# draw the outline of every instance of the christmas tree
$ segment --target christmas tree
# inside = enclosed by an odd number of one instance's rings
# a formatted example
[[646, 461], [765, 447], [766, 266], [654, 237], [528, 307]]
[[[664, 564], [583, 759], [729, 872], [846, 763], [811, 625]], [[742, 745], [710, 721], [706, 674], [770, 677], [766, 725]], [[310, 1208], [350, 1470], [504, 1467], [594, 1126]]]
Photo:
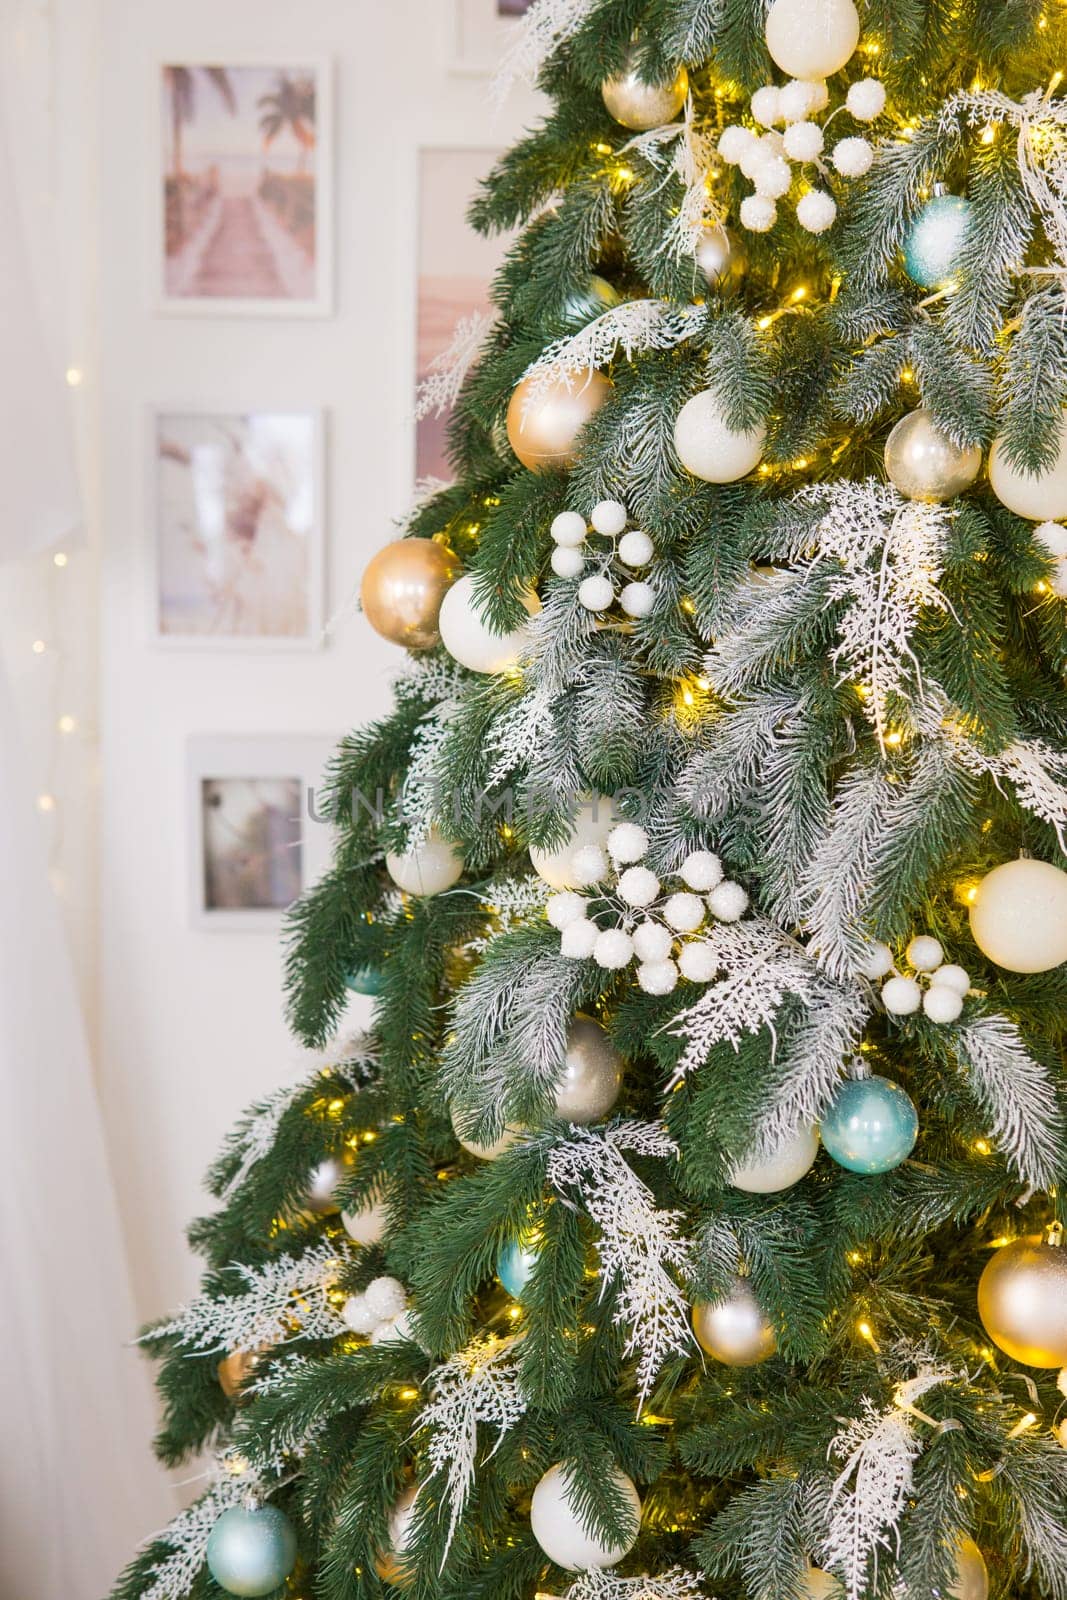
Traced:
[[[477, 229], [518, 232], [494, 287], [493, 326], [464, 331], [425, 399], [449, 406], [454, 483], [431, 492], [362, 579], [365, 620], [409, 651], [389, 717], [343, 742], [329, 781], [335, 865], [294, 911], [290, 946], [291, 1026], [313, 1055], [304, 1082], [250, 1109], [210, 1175], [219, 1206], [191, 1232], [207, 1263], [200, 1297], [143, 1337], [161, 1364], [163, 1462], [213, 1452], [203, 1495], [140, 1553], [114, 1592], [122, 1600], [269, 1594], [359, 1600], [403, 1592], [418, 1600], [902, 1600], [1067, 1597], [1067, 1143], [1067, 627], [1067, 98], [1060, 96], [1067, 13], [1055, 0], [553, 0], [535, 0], [511, 66], [535, 74], [551, 103], [545, 122], [502, 158], [471, 207]], [[334, 1039], [350, 988], [377, 996], [366, 1037]]]

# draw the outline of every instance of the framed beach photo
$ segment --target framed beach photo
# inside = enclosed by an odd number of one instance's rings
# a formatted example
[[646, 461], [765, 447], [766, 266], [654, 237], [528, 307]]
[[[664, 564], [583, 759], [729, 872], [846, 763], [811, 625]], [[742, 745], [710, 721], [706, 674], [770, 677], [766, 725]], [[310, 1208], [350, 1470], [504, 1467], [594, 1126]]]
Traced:
[[327, 737], [295, 735], [198, 735], [189, 740], [187, 764], [189, 832], [189, 915], [194, 926], [214, 930], [276, 931], [290, 905], [329, 867], [333, 829], [319, 818], [317, 799], [336, 741]]
[[533, 0], [451, 0], [450, 29], [450, 63], [453, 71], [482, 74], [494, 71], [513, 39], [516, 21], [529, 10]]
[[164, 645], [203, 648], [307, 649], [321, 646], [323, 634], [324, 548], [324, 421], [319, 411], [210, 412], [169, 407], [150, 412], [148, 448], [150, 571], [148, 588], [150, 636]]
[[160, 310], [181, 314], [326, 315], [332, 311], [332, 221], [331, 74], [328, 63], [297, 60], [286, 62], [165, 62], [158, 65], [159, 161], [155, 183], [154, 224]]

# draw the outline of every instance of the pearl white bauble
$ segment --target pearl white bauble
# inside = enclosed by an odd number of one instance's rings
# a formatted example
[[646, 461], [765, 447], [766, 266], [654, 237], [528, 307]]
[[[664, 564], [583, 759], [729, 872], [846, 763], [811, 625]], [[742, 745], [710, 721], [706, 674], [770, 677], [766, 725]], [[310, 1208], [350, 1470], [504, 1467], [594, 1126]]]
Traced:
[[831, 163], [842, 176], [855, 178], [865, 175], [873, 165], [874, 153], [873, 147], [867, 139], [859, 136], [853, 136], [838, 141], [831, 153]]
[[752, 232], [759, 233], [769, 232], [775, 226], [777, 219], [777, 208], [773, 201], [761, 195], [749, 195], [742, 200], [739, 209], [739, 218], [742, 226]]
[[1067, 409], [1063, 409], [1060, 419], [1056, 459], [1051, 467], [1035, 474], [1012, 466], [1007, 457], [1003, 437], [995, 440], [989, 459], [989, 480], [994, 493], [1007, 508], [1019, 516], [1039, 522], [1052, 521], [1067, 517]]
[[600, 612], [610, 607], [614, 599], [614, 590], [610, 579], [600, 574], [595, 574], [584, 579], [578, 590], [578, 601], [586, 609], [593, 612]]
[[651, 85], [642, 81], [635, 51], [631, 49], [618, 74], [603, 81], [601, 88], [603, 102], [610, 115], [623, 126], [635, 132], [644, 132], [673, 121], [685, 103], [689, 90], [688, 74], [684, 67], [679, 67], [673, 79]]
[[647, 831], [638, 824], [631, 822], [623, 822], [613, 828], [607, 839], [607, 849], [613, 861], [623, 865], [640, 861], [647, 853], [650, 841]]
[[593, 1018], [577, 1015], [568, 1030], [562, 1071], [553, 1093], [554, 1113], [563, 1120], [584, 1125], [598, 1121], [610, 1113], [617, 1100], [622, 1080], [622, 1062], [605, 1031]]
[[878, 79], [865, 79], [855, 82], [850, 86], [846, 96], [846, 106], [850, 114], [858, 121], [865, 123], [875, 120], [884, 110], [887, 96], [884, 84]]
[[715, 1304], [706, 1303], [695, 1305], [693, 1312], [693, 1328], [701, 1348], [715, 1359], [734, 1367], [750, 1367], [761, 1363], [776, 1354], [777, 1342], [774, 1328], [766, 1318], [747, 1280], [739, 1277], [725, 1300]]
[[579, 887], [588, 888], [601, 882], [608, 875], [609, 863], [605, 849], [599, 844], [591, 843], [580, 846], [574, 853], [572, 860], [572, 874]]
[[801, 227], [810, 233], [818, 235], [828, 230], [834, 223], [837, 213], [837, 207], [833, 198], [827, 191], [812, 189], [802, 196], [797, 206], [797, 219]]
[[563, 956], [569, 959], [585, 960], [592, 956], [598, 935], [598, 929], [594, 923], [583, 918], [569, 924], [562, 932], [560, 949]]
[[653, 586], [646, 582], [634, 581], [625, 585], [620, 593], [619, 602], [622, 609], [626, 614], [638, 620], [649, 616], [654, 608], [656, 595]]
[[739, 165], [742, 157], [757, 141], [757, 137], [749, 128], [737, 123], [724, 129], [718, 141], [717, 150], [720, 157], [727, 165]]
[[889, 946], [881, 942], [876, 942], [871, 945], [858, 969], [861, 976], [873, 981], [886, 975], [892, 970], [894, 963], [893, 953]]
[[627, 966], [634, 957], [634, 946], [631, 937], [621, 929], [607, 929], [598, 934], [593, 950], [593, 959], [600, 968], [607, 970], [619, 970]]
[[357, 1294], [348, 1297], [341, 1308], [342, 1319], [351, 1332], [359, 1336], [366, 1337], [370, 1335], [382, 1320], [367, 1302], [365, 1294]]
[[661, 996], [671, 993], [678, 984], [679, 970], [673, 961], [667, 960], [642, 963], [637, 970], [638, 984], [643, 991], [652, 995]]
[[723, 868], [719, 857], [711, 852], [701, 850], [692, 852], [683, 862], [679, 874], [688, 887], [699, 892], [706, 893], [716, 888], [723, 880]]
[[515, 1126], [505, 1126], [499, 1138], [489, 1143], [484, 1143], [472, 1138], [463, 1131], [464, 1120], [457, 1108], [453, 1107], [451, 1113], [451, 1122], [458, 1141], [465, 1150], [479, 1159], [487, 1161], [495, 1160], [512, 1148], [522, 1134], [522, 1128]]
[[603, 536], [614, 537], [624, 532], [628, 518], [627, 510], [620, 502], [608, 499], [598, 503], [591, 512], [590, 521], [595, 531]]
[[631, 530], [624, 535], [618, 544], [618, 555], [621, 562], [630, 569], [640, 568], [652, 561], [654, 554], [654, 545], [648, 534], [642, 530]]
[[783, 156], [775, 156], [761, 164], [755, 174], [753, 180], [757, 196], [775, 200], [780, 199], [789, 192], [793, 178], [793, 173], [788, 161]]
[[776, 1193], [790, 1188], [808, 1173], [816, 1159], [819, 1147], [818, 1129], [813, 1125], [804, 1125], [771, 1156], [747, 1160], [733, 1168], [729, 1180], [731, 1185], [747, 1193], [762, 1194]]
[[931, 972], [942, 964], [944, 956], [943, 948], [939, 941], [931, 936], [920, 935], [913, 938], [906, 948], [906, 959], [916, 971]]
[[919, 1011], [923, 998], [923, 992], [918, 983], [912, 978], [897, 976], [889, 979], [882, 989], [881, 994], [883, 1004], [888, 1014], [900, 1016], [910, 1015]]
[[1021, 973], [1047, 972], [1067, 961], [1067, 873], [1041, 860], [1021, 859], [1002, 864], [989, 873], [981, 883], [970, 909], [971, 931], [977, 945], [990, 960], [1009, 971]]
[[611, 798], [595, 795], [583, 801], [571, 824], [568, 836], [561, 845], [550, 848], [531, 846], [529, 853], [534, 870], [551, 888], [559, 890], [576, 889], [580, 886], [573, 876], [572, 859], [575, 851], [585, 844], [604, 844], [618, 820], [613, 811]]
[[936, 1024], [947, 1024], [956, 1021], [962, 1012], [965, 998], [953, 989], [945, 985], [936, 986], [932, 985], [923, 996], [922, 1007], [925, 1014]]
[[553, 572], [561, 578], [571, 579], [580, 575], [584, 569], [586, 557], [580, 550], [562, 546], [558, 546], [553, 550], [550, 561]]
[[966, 996], [970, 990], [971, 982], [970, 976], [966, 970], [957, 964], [945, 964], [931, 974], [931, 985], [935, 987], [943, 987], [951, 989], [962, 996]]
[[587, 534], [587, 526], [584, 518], [574, 511], [565, 511], [558, 514], [553, 521], [550, 531], [553, 542], [562, 547], [576, 548], [585, 541]]
[[670, 927], [681, 933], [691, 933], [696, 931], [704, 920], [705, 904], [697, 894], [682, 891], [671, 895], [666, 902], [663, 911], [664, 918]]
[[584, 918], [588, 902], [585, 897], [572, 891], [562, 891], [550, 895], [546, 902], [546, 916], [551, 925], [561, 932], [569, 925]]
[[413, 1539], [415, 1510], [418, 1486], [413, 1484], [400, 1497], [390, 1512], [388, 1520], [388, 1547], [376, 1557], [375, 1566], [378, 1577], [384, 1582], [398, 1588], [409, 1588], [413, 1581], [413, 1575], [405, 1560]]
[[395, 1278], [388, 1276], [381, 1276], [371, 1281], [364, 1292], [364, 1298], [368, 1307], [377, 1315], [379, 1321], [393, 1320], [400, 1315], [407, 1305], [407, 1296], [403, 1284]]
[[779, 88], [774, 85], [766, 85], [756, 90], [751, 97], [750, 108], [753, 118], [764, 127], [771, 128], [782, 119]]
[[961, 493], [973, 483], [981, 468], [982, 456], [979, 447], [960, 448], [938, 427], [930, 409], [920, 407], [901, 418], [890, 432], [885, 445], [884, 458], [887, 475], [899, 493], [909, 499], [924, 502], [943, 502]]
[[[461, 577], [447, 592], [441, 606], [439, 625], [442, 642], [452, 658], [470, 670], [484, 674], [502, 673], [513, 667], [529, 646], [529, 635], [525, 624], [504, 635], [491, 630], [483, 620], [474, 597], [474, 574], [468, 573]], [[527, 612], [532, 616], [540, 610], [540, 601], [531, 591], [524, 591], [519, 598]]]
[[696, 395], [681, 409], [674, 428], [674, 445], [682, 465], [697, 477], [709, 482], [724, 483], [737, 481], [753, 470], [761, 459], [767, 431], [762, 425], [747, 431], [737, 432], [727, 425], [716, 395], [708, 389]]
[[644, 907], [652, 903], [660, 892], [660, 881], [650, 869], [640, 866], [631, 866], [620, 877], [618, 887], [619, 894], [626, 904], [638, 908]]
[[714, 917], [723, 922], [732, 923], [740, 920], [749, 908], [749, 896], [742, 886], [732, 881], [726, 881], [719, 884], [707, 897], [707, 904]]
[[341, 1220], [346, 1233], [355, 1243], [367, 1247], [380, 1243], [385, 1236], [388, 1219], [385, 1205], [381, 1200], [375, 1200], [360, 1208], [342, 1212]]
[[766, 21], [766, 38], [768, 50], [774, 63], [792, 77], [805, 79], [826, 78], [846, 65], [856, 50], [860, 35], [859, 15], [852, 0], [773, 0]]
[[719, 967], [718, 959], [710, 944], [703, 940], [685, 942], [681, 947], [677, 964], [681, 975], [691, 982], [706, 983], [714, 979]]
[[632, 1527], [623, 1542], [609, 1546], [583, 1522], [578, 1506], [579, 1496], [567, 1465], [559, 1463], [544, 1474], [534, 1490], [530, 1512], [532, 1533], [547, 1557], [557, 1565], [571, 1571], [607, 1568], [616, 1564], [632, 1549], [639, 1532], [642, 1504], [632, 1480], [618, 1468], [613, 1469], [612, 1478], [631, 1510]]
[[784, 144], [786, 155], [793, 160], [804, 163], [813, 162], [822, 153], [824, 142], [823, 131], [816, 123], [801, 120], [789, 126], [784, 135]]
[[460, 878], [464, 870], [464, 860], [457, 846], [445, 838], [434, 825], [423, 840], [403, 853], [388, 852], [385, 858], [387, 871], [397, 887], [409, 894], [420, 896], [436, 895], [452, 887]]
[[1053, 521], [1045, 521], [1034, 528], [1033, 533], [1035, 539], [1042, 545], [1049, 554], [1055, 557], [1062, 557], [1067, 556], [1067, 528], [1060, 523]]
[[825, 84], [809, 80], [793, 79], [780, 90], [779, 107], [783, 120], [788, 124], [804, 121], [812, 113], [820, 109], [826, 103], [827, 95]]
[[636, 926], [632, 935], [635, 952], [641, 962], [652, 964], [662, 963], [669, 958], [673, 944], [673, 937], [670, 931], [661, 924], [653, 921], [643, 921]]

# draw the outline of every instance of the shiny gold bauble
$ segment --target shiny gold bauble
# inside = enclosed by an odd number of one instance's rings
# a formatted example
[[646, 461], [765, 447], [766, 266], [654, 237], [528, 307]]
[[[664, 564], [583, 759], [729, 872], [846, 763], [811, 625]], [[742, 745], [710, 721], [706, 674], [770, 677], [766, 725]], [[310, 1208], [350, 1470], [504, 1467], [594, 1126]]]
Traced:
[[986, 1563], [981, 1551], [973, 1539], [963, 1535], [958, 1542], [956, 1554], [957, 1574], [948, 1592], [949, 1600], [988, 1600], [989, 1590], [989, 1578]]
[[226, 1397], [232, 1399], [238, 1396], [245, 1383], [254, 1371], [260, 1356], [270, 1347], [262, 1345], [259, 1349], [251, 1351], [237, 1350], [231, 1352], [219, 1362], [216, 1369], [218, 1381]]
[[439, 643], [438, 620], [441, 604], [448, 589], [460, 572], [460, 566], [451, 551], [433, 540], [412, 537], [396, 541], [386, 546], [373, 557], [364, 572], [361, 587], [361, 600], [364, 613], [373, 628], [390, 641], [414, 650], [429, 649]]
[[914, 501], [937, 503], [953, 498], [971, 485], [976, 479], [982, 464], [982, 452], [977, 446], [962, 449], [937, 427], [931, 412], [925, 408], [919, 408], [901, 419], [891, 431], [885, 446], [885, 467], [889, 479], [903, 496]]
[[419, 1486], [413, 1483], [400, 1497], [389, 1515], [389, 1547], [375, 1558], [375, 1569], [381, 1581], [398, 1588], [407, 1588], [414, 1582], [414, 1574], [408, 1566], [405, 1559], [412, 1539], [415, 1505]]
[[747, 1280], [738, 1276], [728, 1297], [717, 1304], [701, 1303], [693, 1308], [693, 1327], [698, 1342], [703, 1350], [717, 1360], [734, 1367], [750, 1367], [766, 1361], [776, 1353], [777, 1341], [773, 1326], [766, 1318]]
[[978, 1286], [978, 1309], [985, 1329], [995, 1344], [1016, 1362], [1040, 1368], [1061, 1368], [1067, 1365], [1067, 1246], [1048, 1244], [1039, 1236], [1019, 1239], [994, 1251], [982, 1274]]
[[610, 381], [597, 370], [591, 370], [559, 378], [534, 401], [529, 401], [533, 379], [525, 377], [514, 390], [507, 412], [507, 433], [512, 449], [522, 464], [534, 472], [573, 466], [575, 458], [575, 444], [579, 433], [606, 400], [611, 389]]
[[680, 67], [673, 81], [650, 85], [642, 82], [638, 74], [638, 53], [632, 46], [620, 72], [604, 81], [601, 88], [604, 104], [612, 118], [626, 128], [636, 132], [644, 132], [673, 121], [685, 103], [689, 88], [688, 75], [684, 67]]
[[745, 242], [734, 231], [719, 223], [706, 226], [700, 235], [695, 254], [696, 261], [710, 288], [720, 295], [727, 296], [736, 292], [748, 270], [749, 254]]

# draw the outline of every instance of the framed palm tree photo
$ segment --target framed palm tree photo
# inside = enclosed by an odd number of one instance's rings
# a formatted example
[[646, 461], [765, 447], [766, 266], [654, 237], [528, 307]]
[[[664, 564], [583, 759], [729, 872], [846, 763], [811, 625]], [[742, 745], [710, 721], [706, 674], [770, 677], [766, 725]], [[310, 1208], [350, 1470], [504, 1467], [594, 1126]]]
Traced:
[[155, 227], [159, 309], [180, 314], [328, 315], [332, 310], [331, 73], [328, 63], [321, 62], [251, 63], [163, 62], [158, 68], [160, 159], [155, 185]]

